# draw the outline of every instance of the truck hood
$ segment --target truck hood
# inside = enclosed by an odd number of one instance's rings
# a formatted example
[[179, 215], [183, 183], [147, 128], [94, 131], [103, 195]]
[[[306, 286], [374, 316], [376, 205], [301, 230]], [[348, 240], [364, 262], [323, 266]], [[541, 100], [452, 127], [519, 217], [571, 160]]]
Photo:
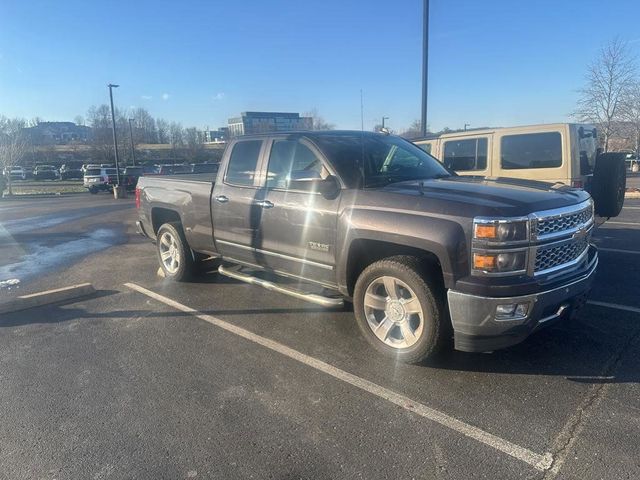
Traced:
[[424, 205], [426, 211], [440, 211], [444, 213], [454, 212], [460, 215], [460, 207], [463, 206], [470, 216], [481, 215], [511, 216], [522, 216], [537, 211], [559, 208], [576, 204], [586, 200], [590, 197], [587, 192], [558, 184], [510, 178], [498, 178], [488, 179], [483, 177], [453, 176], [440, 179], [394, 183], [379, 190], [412, 197], [421, 197], [425, 200]]

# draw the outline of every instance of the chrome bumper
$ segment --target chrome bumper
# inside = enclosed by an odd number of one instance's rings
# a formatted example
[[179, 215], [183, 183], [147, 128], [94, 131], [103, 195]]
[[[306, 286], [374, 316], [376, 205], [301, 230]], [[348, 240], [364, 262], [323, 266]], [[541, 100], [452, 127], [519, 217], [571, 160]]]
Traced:
[[[546, 323], [558, 319], [582, 306], [593, 281], [598, 261], [598, 256], [595, 247], [588, 247], [594, 251], [585, 274], [565, 285], [549, 290], [533, 294], [515, 297], [484, 297], [467, 294], [452, 290], [448, 290], [448, 304], [454, 332], [455, 348], [464, 351], [490, 351], [519, 343], [534, 331]], [[508, 319], [496, 319], [496, 311], [497, 305], [529, 303], [527, 315], [520, 318]]]

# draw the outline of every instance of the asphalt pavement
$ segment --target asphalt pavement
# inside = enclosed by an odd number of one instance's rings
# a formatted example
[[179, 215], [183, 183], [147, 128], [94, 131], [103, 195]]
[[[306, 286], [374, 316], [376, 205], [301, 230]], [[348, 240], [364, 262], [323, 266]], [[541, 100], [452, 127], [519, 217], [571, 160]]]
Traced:
[[93, 297], [1, 316], [0, 323], [0, 479], [183, 478], [492, 478], [622, 479], [640, 477], [640, 301], [640, 200], [627, 200], [622, 215], [600, 226], [593, 239], [600, 249], [600, 264], [591, 300], [575, 321], [557, 324], [508, 349], [490, 354], [451, 352], [425, 365], [407, 366], [380, 356], [360, 337], [351, 310], [327, 310], [205, 271], [192, 282], [177, 285], [158, 276], [154, 246], [134, 233], [135, 209], [132, 200], [117, 201], [106, 195], [7, 201], [0, 203], [0, 280], [20, 280], [0, 289], [0, 299], [88, 281], [98, 289]]

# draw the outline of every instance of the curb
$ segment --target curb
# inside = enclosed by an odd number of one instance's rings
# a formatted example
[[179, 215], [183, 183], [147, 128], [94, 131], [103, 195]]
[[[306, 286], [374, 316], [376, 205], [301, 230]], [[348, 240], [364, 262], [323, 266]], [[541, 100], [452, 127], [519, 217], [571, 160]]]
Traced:
[[90, 283], [84, 283], [56, 289], [20, 296], [5, 302], [0, 303], [0, 314], [10, 313], [46, 305], [59, 302], [87, 296], [92, 294], [96, 291]]
[[66, 196], [81, 195], [89, 193], [88, 192], [76, 192], [54, 193], [45, 193], [23, 194], [17, 194], [0, 196], [0, 200], [4, 199], [7, 200], [19, 200], [23, 199], [46, 198], [57, 198]]

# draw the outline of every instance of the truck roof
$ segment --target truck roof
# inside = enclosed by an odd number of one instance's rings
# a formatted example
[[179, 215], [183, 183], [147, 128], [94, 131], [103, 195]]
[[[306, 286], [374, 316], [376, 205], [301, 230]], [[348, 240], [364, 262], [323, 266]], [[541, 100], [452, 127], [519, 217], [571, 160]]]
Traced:
[[253, 134], [249, 134], [236, 137], [236, 139], [259, 138], [274, 136], [310, 137], [311, 138], [325, 136], [352, 136], [356, 135], [373, 136], [386, 136], [387, 134], [376, 132], [356, 130], [296, 130], [294, 131], [289, 131], [269, 132]]

